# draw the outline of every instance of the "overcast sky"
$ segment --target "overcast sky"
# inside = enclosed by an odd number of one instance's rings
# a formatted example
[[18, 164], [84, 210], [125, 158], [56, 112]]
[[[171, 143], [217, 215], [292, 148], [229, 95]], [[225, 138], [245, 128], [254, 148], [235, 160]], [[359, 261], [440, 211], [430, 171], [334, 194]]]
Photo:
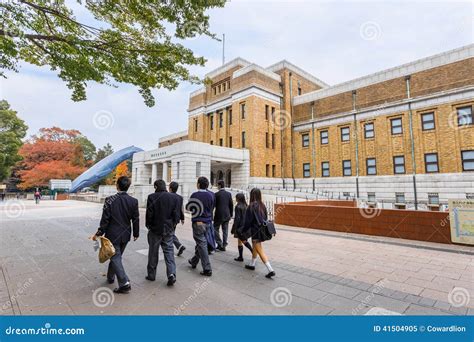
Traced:
[[[223, 8], [210, 11], [211, 31], [217, 34], [226, 33], [226, 62], [238, 56], [263, 66], [267, 66], [283, 59], [287, 59], [322, 80], [332, 85], [468, 44], [473, 43], [473, 2], [440, 1], [436, 2], [418, 1], [397, 2], [393, 1], [242, 1], [232, 0]], [[159, 137], [187, 129], [187, 111], [189, 93], [199, 87], [195, 85], [183, 84], [175, 91], [156, 90], [156, 105], [151, 108], [146, 107], [136, 88], [128, 86], [116, 88], [90, 83], [87, 92], [88, 100], [76, 103], [70, 100], [70, 91], [52, 70], [23, 64], [19, 73], [8, 73], [8, 80], [1, 80], [0, 97], [6, 99], [29, 126], [29, 135], [37, 132], [39, 128], [55, 126], [78, 129], [98, 147], [110, 142], [115, 150], [132, 145], [147, 149], [156, 148]], [[200, 76], [221, 65], [222, 48], [219, 42], [206, 38], [197, 38], [184, 43], [197, 53], [208, 59], [206, 67], [192, 70]], [[94, 117], [112, 120], [94, 124]], [[102, 123], [108, 129], [100, 129]]]

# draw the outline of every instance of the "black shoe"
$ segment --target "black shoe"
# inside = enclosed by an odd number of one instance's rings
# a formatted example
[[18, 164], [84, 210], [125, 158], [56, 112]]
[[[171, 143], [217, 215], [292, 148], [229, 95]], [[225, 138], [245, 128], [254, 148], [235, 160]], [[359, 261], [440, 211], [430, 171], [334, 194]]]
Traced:
[[107, 279], [107, 282], [110, 284], [112, 284], [116, 281], [113, 279]]
[[155, 278], [152, 278], [148, 276], [146, 276], [145, 279], [151, 281], [155, 281]]
[[177, 256], [181, 256], [185, 250], [186, 249], [184, 245], [181, 245], [178, 251]]
[[131, 289], [131, 285], [129, 284], [127, 285], [125, 285], [114, 289], [113, 292], [116, 293], [120, 293], [124, 294], [129, 293]]
[[245, 265], [245, 268], [251, 270], [255, 270], [255, 266], [247, 265]]
[[217, 250], [222, 251], [226, 251], [226, 248], [223, 246], [219, 247], [217, 247]]
[[212, 275], [212, 271], [206, 270], [208, 271], [203, 271], [199, 273], [204, 276], [211, 277]]
[[241, 257], [238, 257], [233, 259], [236, 261], [242, 262], [245, 260]]
[[176, 277], [175, 275], [171, 275], [168, 279], [167, 286], [173, 286], [176, 281]]
[[274, 276], [276, 275], [274, 271], [269, 272], [267, 275], [265, 275], [266, 278], [270, 279]]
[[196, 265], [192, 263], [192, 262], [189, 258], [188, 262], [191, 266], [193, 270], [194, 269], [196, 268]]

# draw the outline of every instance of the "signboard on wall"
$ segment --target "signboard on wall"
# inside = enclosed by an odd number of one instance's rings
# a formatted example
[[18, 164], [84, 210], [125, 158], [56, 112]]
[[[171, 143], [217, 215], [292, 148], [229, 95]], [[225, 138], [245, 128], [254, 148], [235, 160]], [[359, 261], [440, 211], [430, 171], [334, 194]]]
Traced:
[[474, 245], [474, 200], [449, 200], [450, 221], [451, 237], [451, 242], [458, 243]]

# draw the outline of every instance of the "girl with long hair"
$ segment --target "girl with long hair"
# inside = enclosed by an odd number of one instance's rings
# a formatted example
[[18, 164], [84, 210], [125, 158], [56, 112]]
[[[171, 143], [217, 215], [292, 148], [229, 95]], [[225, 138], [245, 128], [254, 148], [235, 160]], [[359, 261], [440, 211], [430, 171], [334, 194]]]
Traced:
[[239, 256], [233, 260], [237, 261], [242, 262], [244, 261], [243, 256], [243, 246], [247, 247], [252, 254], [252, 248], [251, 244], [247, 240], [248, 237], [243, 236], [244, 228], [245, 216], [246, 210], [248, 206], [245, 197], [244, 193], [237, 193], [236, 196], [236, 201], [237, 203], [234, 210], [234, 219], [232, 228], [231, 232], [234, 236], [234, 237], [238, 239], [238, 248]]
[[253, 188], [250, 193], [250, 203], [246, 211], [244, 227], [244, 231], [250, 231], [253, 249], [251, 262], [245, 266], [246, 269], [255, 270], [256, 261], [259, 255], [262, 261], [268, 269], [268, 274], [265, 276], [270, 279], [275, 276], [275, 272], [271, 266], [270, 262], [264, 251], [262, 242], [266, 240], [265, 232], [263, 230], [263, 224], [268, 220], [267, 215], [267, 209], [262, 200], [261, 191], [257, 188]]

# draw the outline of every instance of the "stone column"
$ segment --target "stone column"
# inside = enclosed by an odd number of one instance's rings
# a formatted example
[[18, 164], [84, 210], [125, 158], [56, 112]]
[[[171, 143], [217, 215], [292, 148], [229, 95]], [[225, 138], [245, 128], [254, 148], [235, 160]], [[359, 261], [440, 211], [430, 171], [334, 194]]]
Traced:
[[151, 176], [152, 180], [152, 184], [157, 180], [158, 176], [157, 171], [158, 171], [157, 169], [157, 165], [158, 164], [154, 163], [152, 165], [152, 171]]
[[165, 182], [168, 183], [168, 162], [164, 162], [162, 163], [163, 171], [163, 177], [162, 177]]

